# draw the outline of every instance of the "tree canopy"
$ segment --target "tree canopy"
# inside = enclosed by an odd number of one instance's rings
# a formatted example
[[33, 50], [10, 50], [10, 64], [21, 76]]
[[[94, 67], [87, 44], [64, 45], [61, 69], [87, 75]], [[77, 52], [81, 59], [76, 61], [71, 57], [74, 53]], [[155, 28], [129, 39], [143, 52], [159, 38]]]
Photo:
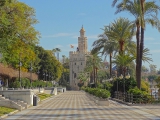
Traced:
[[38, 43], [39, 33], [34, 27], [34, 26], [37, 22], [36, 18], [35, 17], [35, 12], [33, 8], [29, 6], [24, 3], [23, 3], [16, 0], [12, 1], [5, 1], [5, 2], [0, 8], [0, 53], [2, 53], [3, 56], [2, 59], [3, 62], [8, 64], [16, 68], [18, 67], [20, 59], [21, 59], [22, 63], [22, 68], [27, 71], [27, 69], [29, 65], [29, 61], [33, 61], [35, 60], [34, 45]]

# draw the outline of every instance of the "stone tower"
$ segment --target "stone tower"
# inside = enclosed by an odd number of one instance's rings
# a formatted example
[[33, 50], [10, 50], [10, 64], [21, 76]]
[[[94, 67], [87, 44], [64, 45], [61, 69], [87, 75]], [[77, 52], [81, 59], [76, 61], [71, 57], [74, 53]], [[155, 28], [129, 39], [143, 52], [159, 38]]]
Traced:
[[78, 44], [77, 51], [70, 51], [69, 55], [70, 59], [70, 85], [73, 90], [77, 90], [79, 89], [78, 85], [79, 81], [77, 78], [79, 73], [84, 70], [84, 69], [86, 65], [86, 55], [89, 55], [90, 53], [89, 51], [88, 53], [87, 37], [85, 35], [85, 31], [83, 27], [83, 25], [80, 31], [80, 37], [78, 37]]

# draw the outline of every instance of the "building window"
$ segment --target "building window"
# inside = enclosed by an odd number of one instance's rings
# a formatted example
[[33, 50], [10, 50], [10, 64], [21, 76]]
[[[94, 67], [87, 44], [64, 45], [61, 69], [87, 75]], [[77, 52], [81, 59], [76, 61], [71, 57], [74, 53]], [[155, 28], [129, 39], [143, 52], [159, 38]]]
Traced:
[[76, 63], [75, 64], [76, 66]]
[[76, 73], [74, 73], [74, 78], [76, 78]]
[[81, 64], [82, 66], [82, 61]]

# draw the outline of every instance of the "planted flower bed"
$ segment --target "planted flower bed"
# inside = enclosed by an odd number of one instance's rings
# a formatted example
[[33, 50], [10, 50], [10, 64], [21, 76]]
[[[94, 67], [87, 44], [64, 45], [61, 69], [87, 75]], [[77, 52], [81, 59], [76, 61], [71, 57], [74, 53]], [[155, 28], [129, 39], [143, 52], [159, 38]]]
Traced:
[[83, 88], [81, 89], [88, 93], [90, 94], [86, 95], [92, 100], [95, 101], [96, 104], [101, 105], [107, 105], [108, 107], [109, 103], [108, 99], [110, 96], [110, 92], [108, 90], [104, 89], [97, 88], [93, 88], [85, 87], [87, 88]]

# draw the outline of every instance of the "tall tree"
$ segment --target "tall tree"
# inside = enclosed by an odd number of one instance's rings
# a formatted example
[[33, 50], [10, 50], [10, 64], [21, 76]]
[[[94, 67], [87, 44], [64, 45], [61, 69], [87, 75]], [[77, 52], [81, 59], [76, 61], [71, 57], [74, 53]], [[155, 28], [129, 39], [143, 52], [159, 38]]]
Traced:
[[97, 80], [96, 82], [96, 79], [97, 75], [96, 77], [97, 73], [97, 70], [100, 69], [101, 65], [101, 58], [98, 58], [100, 57], [96, 54], [92, 54], [94, 55], [87, 56], [86, 68], [85, 69], [86, 72], [90, 72], [92, 74], [93, 72], [93, 80], [96, 87]]
[[116, 54], [118, 45], [116, 42], [117, 41], [114, 41], [108, 40], [107, 36], [104, 34], [101, 35], [99, 35], [99, 38], [101, 38], [95, 41], [94, 42], [92, 46], [93, 46], [92, 52], [93, 54], [97, 53], [101, 53], [101, 55], [107, 57], [105, 56], [109, 54], [110, 62], [110, 77], [112, 77], [112, 56], [114, 51]]
[[[0, 51], [3, 55], [3, 59], [2, 57], [3, 62], [7, 63], [7, 64], [11, 65], [16, 68], [19, 66], [19, 56], [20, 56], [22, 61], [23, 61], [22, 68], [24, 68], [26, 71], [29, 66], [30, 61], [34, 61], [35, 60], [34, 45], [38, 43], [39, 33], [39, 32], [35, 30], [34, 26], [37, 22], [36, 18], [35, 17], [35, 13], [34, 9], [30, 7], [24, 3], [20, 2], [16, 0], [10, 2], [10, 0], [6, 0], [5, 4], [2, 4], [4, 5], [0, 7], [0, 27], [1, 25], [0, 34]], [[24, 53], [29, 53], [27, 54], [22, 54]]]
[[[160, 8], [156, 3], [155, 1], [149, 2], [145, 2], [145, 0], [123, 0], [115, 7], [117, 7], [117, 11], [114, 13], [120, 13], [118, 12], [126, 11], [132, 14], [136, 19], [135, 18], [135, 22], [137, 29], [136, 35], [137, 43], [137, 50], [136, 67], [136, 76], [137, 84], [138, 88], [141, 88], [141, 75], [142, 59], [144, 47], [144, 33], [145, 25], [146, 23], [151, 25], [159, 30], [160, 30], [160, 23], [158, 19], [157, 14], [160, 9]], [[114, 7], [118, 0], [114, 0], [112, 5], [113, 5]], [[140, 37], [140, 28], [141, 30], [141, 40], [139, 39]]]
[[56, 56], [55, 53], [56, 53], [56, 49], [52, 49], [52, 52], [54, 56]]
[[57, 56], [58, 62], [59, 60], [59, 52], [61, 52], [60, 48], [54, 48], [56, 49]]
[[[114, 43], [118, 43], [119, 54], [122, 55], [126, 53], [124, 52], [128, 49], [129, 50], [131, 48], [132, 48], [130, 52], [133, 52], [134, 42], [133, 43], [132, 38], [133, 36], [135, 31], [134, 28], [134, 24], [127, 19], [123, 18], [120, 18], [116, 20], [112, 23], [107, 26], [106, 27], [105, 25], [104, 32], [109, 39], [110, 40], [116, 42]], [[121, 67], [120, 66], [119, 73], [122, 74], [122, 72], [123, 72]], [[126, 46], [127, 45], [132, 45], [132, 47], [130, 47]]]
[[109, 39], [110, 40], [114, 41], [119, 43], [119, 54], [123, 54], [126, 48], [125, 49], [125, 45], [126, 41], [131, 41], [132, 38], [134, 34], [134, 29], [133, 25], [134, 26], [133, 22], [130, 22], [128, 19], [124, 18], [120, 18], [114, 21], [114, 22], [107, 26], [106, 25], [104, 29], [103, 29], [105, 34]]
[[[43, 80], [46, 76], [44, 75], [48, 74], [49, 75], [50, 73], [50, 77], [53, 77], [53, 79], [59, 81], [57, 80], [61, 77], [63, 68], [61, 63], [54, 57], [51, 50], [45, 50], [41, 47], [37, 46], [37, 48], [36, 48], [39, 54], [37, 55], [40, 60], [40, 61], [37, 66], [39, 67], [39, 72], [40, 72], [39, 76], [41, 80], [42, 79]], [[47, 77], [50, 79], [48, 75]]]

